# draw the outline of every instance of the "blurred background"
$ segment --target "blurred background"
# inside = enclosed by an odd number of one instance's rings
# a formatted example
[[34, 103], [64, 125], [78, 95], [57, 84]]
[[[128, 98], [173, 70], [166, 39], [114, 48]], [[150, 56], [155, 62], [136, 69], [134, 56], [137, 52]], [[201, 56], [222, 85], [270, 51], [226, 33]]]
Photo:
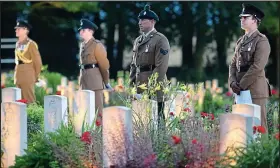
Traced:
[[[216, 78], [222, 83], [226, 83], [228, 76], [228, 66], [234, 53], [235, 44], [238, 38], [245, 33], [240, 27], [240, 21], [238, 17], [242, 10], [242, 2], [222, 2], [218, 1], [208, 2], [184, 2], [180, 1], [166, 2], [118, 2], [114, 1], [86, 2], [31, 2], [1, 2], [1, 72], [12, 70], [15, 66], [14, 61], [15, 32], [14, 27], [18, 18], [26, 19], [33, 27], [30, 33], [29, 37], [37, 42], [42, 58], [43, 64], [48, 66], [49, 71], [58, 72], [66, 76], [71, 80], [76, 80], [79, 73], [79, 56], [78, 58], [80, 40], [78, 30], [81, 18], [87, 18], [94, 22], [99, 26], [99, 30], [95, 32], [95, 38], [101, 40], [104, 44], [107, 50], [108, 58], [111, 64], [110, 71], [111, 78], [116, 78], [119, 70], [129, 70], [129, 65], [132, 58], [132, 44], [135, 38], [139, 36], [138, 19], [138, 15], [147, 3], [151, 5], [151, 9], [159, 15], [160, 20], [155, 27], [158, 31], [166, 35], [170, 42], [171, 47], [168, 74], [168, 78], [176, 77], [178, 81], [187, 82], [198, 82]], [[271, 52], [268, 65], [266, 66], [267, 77], [273, 86], [279, 84], [280, 61], [279, 58], [279, 24], [280, 2], [249, 2], [262, 9], [266, 15], [259, 28], [260, 31], [268, 37], [271, 47]]]

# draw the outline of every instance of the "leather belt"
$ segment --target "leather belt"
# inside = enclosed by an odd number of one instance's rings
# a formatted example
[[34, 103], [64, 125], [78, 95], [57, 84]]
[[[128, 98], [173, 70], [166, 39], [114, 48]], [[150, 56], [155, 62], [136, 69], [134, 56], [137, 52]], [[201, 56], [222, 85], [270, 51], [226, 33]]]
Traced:
[[249, 70], [250, 66], [249, 64], [248, 66], [244, 66], [240, 67], [239, 73], [240, 72], [247, 72]]
[[18, 59], [18, 64], [25, 64], [23, 61], [19, 60]]
[[152, 71], [155, 69], [155, 65], [146, 65], [144, 66], [137, 66], [137, 71], [139, 72]]
[[80, 67], [80, 69], [89, 69], [98, 67], [98, 64], [83, 64], [85, 65], [81, 64]]

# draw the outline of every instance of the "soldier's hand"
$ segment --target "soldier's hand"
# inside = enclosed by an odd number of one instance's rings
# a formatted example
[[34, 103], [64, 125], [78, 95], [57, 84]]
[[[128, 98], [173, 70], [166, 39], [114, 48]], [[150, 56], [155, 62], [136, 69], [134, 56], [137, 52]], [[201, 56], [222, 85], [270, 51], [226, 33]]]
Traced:
[[231, 87], [234, 93], [237, 93], [235, 94], [240, 95], [241, 87], [240, 89], [239, 83], [235, 82], [234, 81], [231, 85]]
[[105, 84], [106, 89], [109, 91], [114, 91], [114, 90], [109, 83], [107, 84]]

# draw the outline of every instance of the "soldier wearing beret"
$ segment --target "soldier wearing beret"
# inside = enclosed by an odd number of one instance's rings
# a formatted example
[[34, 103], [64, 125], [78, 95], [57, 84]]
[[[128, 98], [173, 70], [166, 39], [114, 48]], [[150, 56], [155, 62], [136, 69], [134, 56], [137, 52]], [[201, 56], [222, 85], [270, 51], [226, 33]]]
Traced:
[[270, 86], [267, 79], [266, 80], [265, 69], [271, 50], [269, 42], [266, 36], [258, 31], [258, 27], [265, 15], [261, 10], [256, 7], [252, 5], [247, 4], [243, 4], [243, 9], [240, 15], [241, 27], [245, 32], [243, 36], [238, 39], [235, 50], [235, 54], [229, 67], [229, 84], [232, 89], [234, 93], [239, 94], [243, 90], [250, 90], [251, 95], [253, 103], [261, 106], [261, 125], [267, 129], [266, 108], [267, 99], [270, 95]]
[[15, 29], [16, 36], [18, 39], [17, 43], [16, 41], [15, 54], [15, 64], [16, 62], [14, 77], [14, 82], [17, 87], [21, 89], [22, 95], [22, 99], [26, 99], [28, 103], [32, 103], [36, 101], [34, 86], [36, 82], [38, 82], [41, 70], [42, 64], [41, 57], [39, 52], [37, 43], [29, 38], [28, 34], [32, 26], [25, 21], [23, 20], [18, 20]]
[[[148, 79], [153, 73], [158, 73], [158, 82], [162, 81], [166, 78], [166, 74], [168, 67], [169, 55], [170, 47], [168, 39], [161, 33], [157, 31], [154, 27], [159, 20], [159, 18], [155, 12], [151, 10], [149, 5], [146, 5], [144, 9], [140, 12], [138, 17], [139, 19], [139, 27], [142, 33], [134, 42], [133, 47], [133, 57], [132, 62], [130, 66], [130, 85], [134, 84], [139, 85], [144, 83], [148, 84]], [[163, 112], [164, 108], [163, 91], [157, 91], [158, 112], [159, 122], [164, 121], [165, 117]], [[136, 92], [141, 93], [142, 92], [140, 88]]]
[[110, 64], [107, 58], [107, 53], [105, 48], [103, 44], [98, 40], [93, 37], [94, 32], [98, 29], [97, 25], [86, 19], [82, 19], [80, 22], [79, 34], [83, 41], [80, 47], [80, 76], [79, 81], [81, 89], [86, 90], [91, 90], [95, 92], [95, 102], [96, 110], [100, 113], [102, 113], [103, 107], [103, 95], [104, 83], [106, 88], [112, 90], [112, 88], [109, 83], [109, 68]]

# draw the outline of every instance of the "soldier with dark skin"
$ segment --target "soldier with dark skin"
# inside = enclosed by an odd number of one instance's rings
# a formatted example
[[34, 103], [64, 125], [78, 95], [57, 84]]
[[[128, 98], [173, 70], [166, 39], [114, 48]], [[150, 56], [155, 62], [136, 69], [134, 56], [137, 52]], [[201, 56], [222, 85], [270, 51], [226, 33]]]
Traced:
[[[153, 74], [158, 73], [158, 82], [166, 80], [166, 74], [168, 67], [169, 55], [170, 47], [168, 39], [161, 33], [154, 28], [155, 24], [159, 21], [159, 18], [155, 12], [151, 10], [149, 5], [146, 5], [144, 9], [140, 12], [138, 17], [139, 19], [139, 27], [142, 33], [139, 37], [137, 37], [133, 44], [133, 58], [132, 62], [130, 66], [130, 85], [136, 84], [137, 86], [144, 83], [148, 84], [148, 78]], [[165, 120], [164, 112], [164, 105], [163, 94], [162, 90], [157, 92], [158, 111], [159, 123]], [[137, 89], [138, 94], [142, 92], [142, 89]]]
[[94, 33], [98, 28], [94, 23], [86, 19], [81, 19], [81, 24], [79, 30], [80, 36], [83, 41], [80, 47], [80, 73], [79, 82], [81, 90], [91, 90], [95, 92], [95, 101], [96, 111], [98, 108], [98, 113], [102, 114], [103, 106], [103, 92], [104, 86], [111, 91], [113, 90], [109, 83], [109, 69], [110, 65], [107, 57], [107, 53], [105, 48], [103, 44], [98, 40], [93, 37]]
[[270, 86], [265, 74], [265, 67], [268, 61], [269, 56], [271, 50], [269, 42], [266, 36], [258, 31], [258, 27], [264, 17], [264, 13], [259, 9], [252, 5], [247, 4], [243, 4], [243, 9], [240, 15], [241, 27], [245, 32], [245, 33], [237, 42], [235, 50], [235, 54], [229, 67], [229, 84], [235, 94], [240, 94], [240, 91], [246, 90], [250, 90], [252, 98], [253, 104], [258, 104], [261, 108], [261, 125], [267, 129], [267, 117], [266, 106], [267, 100], [270, 95]]
[[41, 56], [39, 52], [37, 43], [29, 38], [28, 34], [31, 28], [32, 28], [30, 24], [23, 20], [18, 20], [16, 25], [15, 28], [16, 36], [18, 39], [15, 50], [15, 58], [16, 64], [15, 69], [14, 80], [15, 86], [21, 89], [21, 91], [22, 99], [26, 99], [28, 103], [32, 103], [36, 101], [35, 93], [35, 89], [34, 87], [35, 83], [39, 81], [40, 71], [41, 73], [42, 63]]

